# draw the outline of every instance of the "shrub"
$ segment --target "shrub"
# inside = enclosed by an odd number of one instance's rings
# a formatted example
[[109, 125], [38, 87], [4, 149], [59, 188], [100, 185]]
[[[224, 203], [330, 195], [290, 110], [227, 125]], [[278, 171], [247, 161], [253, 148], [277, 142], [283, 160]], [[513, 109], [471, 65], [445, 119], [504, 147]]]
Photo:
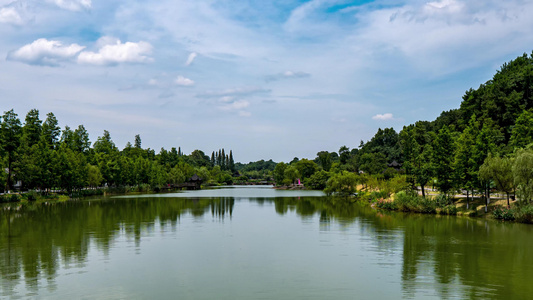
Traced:
[[452, 204], [452, 198], [445, 194], [439, 194], [439, 195], [435, 197], [435, 201], [437, 204], [437, 206], [443, 208]]
[[36, 201], [38, 196], [36, 192], [35, 191], [31, 191], [26, 194], [26, 199], [29, 201]]
[[456, 215], [458, 210], [456, 206], [452, 204], [448, 205], [446, 205], [439, 210], [439, 214], [446, 215]]
[[506, 221], [513, 220], [515, 219], [514, 212], [514, 210], [509, 208], [503, 207], [498, 207], [494, 209], [492, 213], [494, 218], [497, 219]]
[[381, 209], [392, 210], [396, 210], [397, 208], [397, 207], [394, 201], [388, 201], [382, 198], [376, 201], [376, 207], [380, 208]]
[[397, 193], [395, 198], [395, 202], [397, 206], [399, 211], [408, 211], [422, 213], [436, 213], [437, 203], [436, 201], [426, 198], [424, 198], [413, 192], [408, 192], [402, 191]]
[[517, 222], [526, 223], [533, 223], [533, 206], [531, 205], [523, 205], [525, 206], [520, 206], [515, 210], [514, 215], [515, 218]]
[[18, 194], [10, 194], [8, 195], [0, 196], [0, 203], [2, 202], [6, 203], [13, 202], [18, 202], [22, 199], [21, 198]]

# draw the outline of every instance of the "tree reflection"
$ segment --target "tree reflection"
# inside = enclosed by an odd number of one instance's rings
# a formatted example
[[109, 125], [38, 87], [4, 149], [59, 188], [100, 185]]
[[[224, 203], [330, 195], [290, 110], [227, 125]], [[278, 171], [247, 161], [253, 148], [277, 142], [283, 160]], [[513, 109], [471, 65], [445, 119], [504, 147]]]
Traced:
[[143, 233], [153, 231], [157, 219], [161, 228], [168, 228], [175, 233], [180, 216], [187, 213], [199, 218], [211, 210], [214, 216], [221, 218], [227, 215], [232, 216], [234, 203], [234, 199], [224, 198], [217, 199], [161, 198], [137, 198], [135, 199], [108, 199], [92, 201], [75, 201], [26, 205], [21, 204], [0, 206], [0, 256], [1, 296], [12, 296], [17, 286], [23, 280], [28, 291], [37, 293], [41, 279], [45, 280], [48, 289], [55, 289], [55, 279], [60, 268], [83, 267], [87, 261], [88, 250], [93, 245], [106, 255], [115, 241], [122, 233], [127, 237], [134, 239], [136, 246], [139, 247]]

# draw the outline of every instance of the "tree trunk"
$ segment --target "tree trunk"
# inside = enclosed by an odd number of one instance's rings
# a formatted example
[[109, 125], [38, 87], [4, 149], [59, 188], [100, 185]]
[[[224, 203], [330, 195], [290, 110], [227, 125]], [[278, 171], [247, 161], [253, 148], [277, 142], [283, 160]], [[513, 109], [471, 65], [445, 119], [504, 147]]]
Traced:
[[506, 192], [507, 196], [507, 207], [510, 208], [510, 193], [508, 192]]
[[467, 207], [465, 208], [469, 209], [469, 192], [467, 189], [467, 195], [466, 199]]
[[422, 195], [423, 198], [425, 198], [425, 186], [423, 185], [421, 185]]

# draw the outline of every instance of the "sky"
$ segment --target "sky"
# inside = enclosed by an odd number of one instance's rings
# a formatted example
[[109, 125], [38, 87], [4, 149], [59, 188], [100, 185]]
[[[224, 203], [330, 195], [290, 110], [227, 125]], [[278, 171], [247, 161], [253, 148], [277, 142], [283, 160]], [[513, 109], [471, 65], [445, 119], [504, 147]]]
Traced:
[[120, 150], [139, 133], [143, 148], [155, 149], [179, 147], [187, 154], [198, 148], [208, 155], [219, 149], [232, 150], [236, 161], [245, 163], [262, 159], [288, 162], [295, 157], [314, 159], [319, 151], [337, 151], [343, 145], [353, 148], [372, 137], [378, 129], [392, 127], [397, 131], [419, 120], [433, 120], [444, 110], [458, 108], [465, 91], [489, 80], [502, 64], [533, 50], [533, 1], [523, 0], [352, 1], [336, 0], [156, 0], [0, 0], [0, 114], [13, 108], [22, 121], [30, 109], [37, 108], [43, 120], [50, 111], [54, 113], [62, 127], [84, 125], [94, 142], [107, 129]]

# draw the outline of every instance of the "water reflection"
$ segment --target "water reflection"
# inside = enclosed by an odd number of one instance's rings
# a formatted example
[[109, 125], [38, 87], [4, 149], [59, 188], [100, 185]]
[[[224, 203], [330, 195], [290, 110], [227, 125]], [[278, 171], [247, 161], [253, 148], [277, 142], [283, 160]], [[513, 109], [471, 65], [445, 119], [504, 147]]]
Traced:
[[[464, 218], [400, 214], [376, 211], [367, 206], [352, 203], [344, 199], [319, 197], [238, 198], [234, 197], [200, 198], [139, 197], [126, 199], [106, 199], [25, 206], [13, 205], [0, 207], [0, 256], [1, 296], [9, 297], [17, 294], [17, 290], [24, 289], [34, 296], [43, 288], [53, 292], [57, 287], [56, 278], [60, 270], [72, 268], [83, 269], [89, 262], [88, 254], [91, 246], [107, 256], [118, 239], [123, 236], [135, 242], [135, 247], [140, 248], [144, 238], [159, 227], [171, 232], [176, 232], [184, 215], [200, 219], [211, 213], [213, 220], [232, 220], [236, 203], [246, 199], [266, 209], [273, 207], [279, 216], [295, 214], [303, 220], [314, 220], [320, 232], [329, 232], [335, 229], [349, 233], [357, 233], [372, 246], [361, 255], [389, 257], [400, 256], [401, 272], [398, 276], [404, 298], [416, 298], [431, 295], [442, 299], [453, 298], [484, 299], [489, 298], [527, 299], [533, 292], [533, 286], [528, 283], [533, 274], [533, 256], [528, 254], [533, 245], [531, 234], [532, 226], [517, 224], [508, 224]], [[275, 220], [264, 220], [265, 224]]]

